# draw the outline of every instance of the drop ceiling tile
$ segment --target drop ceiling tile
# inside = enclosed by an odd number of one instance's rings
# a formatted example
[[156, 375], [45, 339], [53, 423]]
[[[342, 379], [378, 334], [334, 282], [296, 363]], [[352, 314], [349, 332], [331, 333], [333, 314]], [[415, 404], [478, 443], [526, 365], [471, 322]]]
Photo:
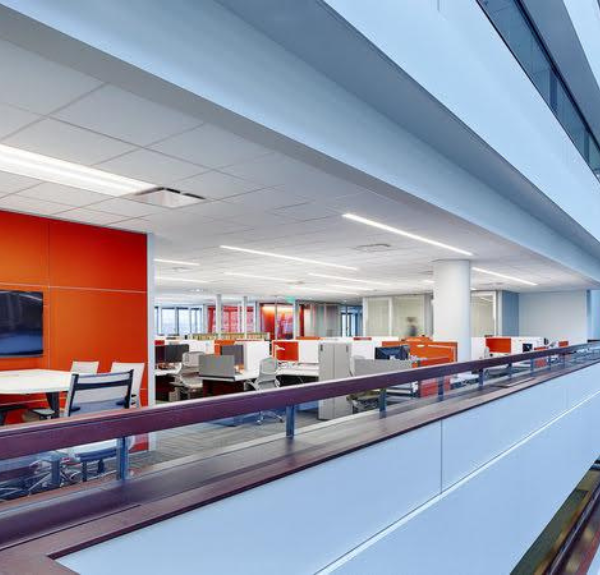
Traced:
[[20, 191], [31, 187], [40, 183], [39, 180], [6, 172], [0, 171], [0, 193], [11, 193]]
[[86, 165], [92, 165], [135, 149], [130, 145], [105, 136], [52, 119], [44, 119], [33, 124], [4, 140], [5, 144], [60, 159]]
[[271, 150], [242, 138], [232, 133], [210, 124], [205, 124], [197, 128], [172, 137], [151, 146], [152, 148], [175, 157], [202, 165], [217, 168], [231, 165], [264, 155], [269, 154]]
[[313, 169], [305, 164], [280, 154], [270, 154], [249, 161], [243, 162], [223, 168], [222, 171], [230, 174], [268, 187], [277, 186], [302, 180]]
[[218, 171], [210, 171], [175, 183], [173, 186], [180, 190], [200, 195], [212, 199], [221, 199], [255, 190], [260, 186]]
[[90, 210], [105, 212], [131, 218], [146, 216], [156, 214], [163, 214], [167, 212], [167, 209], [144, 203], [121, 198], [111, 198], [89, 206]]
[[279, 189], [265, 189], [248, 193], [226, 199], [226, 203], [246, 206], [250, 209], [255, 210], [270, 210], [305, 203], [306, 199], [283, 191]]
[[70, 208], [69, 206], [37, 199], [28, 198], [13, 194], [0, 198], [0, 209], [4, 209], [40, 215], [53, 215]]
[[11, 80], [3, 82], [0, 92], [0, 101], [40, 114], [47, 114], [66, 104], [101, 85], [101, 81], [53, 62], [8, 42], [0, 41], [0, 77]]
[[97, 165], [97, 168], [160, 185], [170, 185], [175, 182], [204, 172], [208, 169], [190, 163], [178, 160], [150, 150], [138, 150]]
[[126, 218], [119, 216], [103, 212], [99, 212], [83, 208], [78, 208], [72, 210], [66, 211], [60, 214], [61, 218], [79, 222], [100, 225], [105, 225], [117, 222]]
[[106, 199], [106, 195], [98, 193], [49, 182], [45, 182], [30, 188], [19, 193], [20, 196], [56, 202], [75, 207], [80, 207]]
[[3, 138], [27, 125], [39, 120], [41, 116], [15, 107], [0, 103], [0, 138]]
[[158, 104], [111, 85], [106, 85], [55, 113], [55, 117], [91, 130], [143, 146], [174, 135], [199, 125], [201, 121], [178, 111]]
[[328, 210], [317, 203], [303, 203], [305, 204], [294, 205], [275, 209], [274, 212], [280, 215], [292, 218], [293, 220], [304, 221], [335, 217], [339, 219], [339, 213], [332, 210]]

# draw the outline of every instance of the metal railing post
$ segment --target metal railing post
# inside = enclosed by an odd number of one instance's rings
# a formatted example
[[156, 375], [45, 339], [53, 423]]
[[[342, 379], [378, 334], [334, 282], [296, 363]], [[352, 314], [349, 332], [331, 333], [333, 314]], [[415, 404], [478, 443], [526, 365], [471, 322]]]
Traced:
[[532, 357], [530, 360], [530, 373], [533, 373], [535, 370], [535, 361]]
[[379, 410], [381, 413], [385, 413], [387, 408], [387, 388], [383, 388], [380, 390], [379, 399]]
[[117, 465], [116, 472], [118, 480], [125, 480], [128, 478], [130, 470], [130, 463], [128, 439], [127, 437], [121, 437], [117, 439]]
[[444, 377], [439, 377], [438, 380], [438, 396], [439, 398], [443, 398], [444, 396]]
[[508, 365], [508, 378], [511, 379], [512, 379], [513, 375], [513, 365], [514, 364], [510, 363]]
[[478, 383], [479, 389], [482, 389], [484, 385], [484, 371], [483, 369], [479, 369], [478, 372]]
[[295, 437], [295, 429], [296, 409], [296, 405], [286, 406], [286, 436], [290, 438]]

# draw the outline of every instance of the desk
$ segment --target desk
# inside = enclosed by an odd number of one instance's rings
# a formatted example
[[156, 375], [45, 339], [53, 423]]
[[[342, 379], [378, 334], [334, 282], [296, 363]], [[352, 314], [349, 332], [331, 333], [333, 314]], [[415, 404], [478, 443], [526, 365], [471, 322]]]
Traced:
[[61, 392], [68, 392], [70, 388], [71, 376], [70, 372], [54, 370], [38, 369], [31, 369], [27, 370], [13, 370], [0, 372], [0, 395], [27, 395], [45, 393], [50, 407], [55, 413], [54, 417], [58, 417], [60, 412], [60, 407], [59, 400]]
[[[201, 377], [203, 384], [203, 396], [224, 395], [222, 394], [244, 392], [244, 382], [256, 379], [259, 374], [259, 370], [243, 370], [238, 372], [232, 377]], [[277, 377], [294, 377], [300, 379], [300, 384], [305, 379], [318, 379], [319, 375], [319, 369], [318, 365], [310, 364], [294, 364], [280, 365], [277, 373]]]

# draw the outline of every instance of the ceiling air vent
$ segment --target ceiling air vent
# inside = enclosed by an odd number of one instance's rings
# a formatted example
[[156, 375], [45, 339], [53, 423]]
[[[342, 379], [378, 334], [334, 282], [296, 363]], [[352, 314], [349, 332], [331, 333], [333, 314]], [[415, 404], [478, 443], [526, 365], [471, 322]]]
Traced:
[[131, 196], [130, 199], [141, 202], [167, 208], [179, 208], [203, 202], [206, 198], [192, 193], [184, 192], [170, 188], [160, 187], [137, 193]]
[[358, 251], [369, 253], [373, 253], [391, 251], [395, 250], [390, 244], [384, 243], [378, 243], [374, 244], [360, 245], [352, 248]]

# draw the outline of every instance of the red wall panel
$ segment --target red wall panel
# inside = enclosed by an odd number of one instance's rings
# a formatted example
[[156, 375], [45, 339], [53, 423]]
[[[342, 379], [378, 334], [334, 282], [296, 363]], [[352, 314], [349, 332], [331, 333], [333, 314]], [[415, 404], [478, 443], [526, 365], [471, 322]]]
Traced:
[[[0, 358], [0, 370], [37, 368], [68, 369], [73, 360], [100, 360], [102, 370], [109, 370], [112, 361], [147, 363], [147, 264], [146, 237], [140, 234], [0, 211], [0, 289], [17, 289], [44, 292], [44, 356], [40, 358]], [[34, 397], [18, 397], [0, 396], [0, 402], [29, 401], [39, 403]], [[147, 375], [145, 370], [143, 389], [147, 389]]]

